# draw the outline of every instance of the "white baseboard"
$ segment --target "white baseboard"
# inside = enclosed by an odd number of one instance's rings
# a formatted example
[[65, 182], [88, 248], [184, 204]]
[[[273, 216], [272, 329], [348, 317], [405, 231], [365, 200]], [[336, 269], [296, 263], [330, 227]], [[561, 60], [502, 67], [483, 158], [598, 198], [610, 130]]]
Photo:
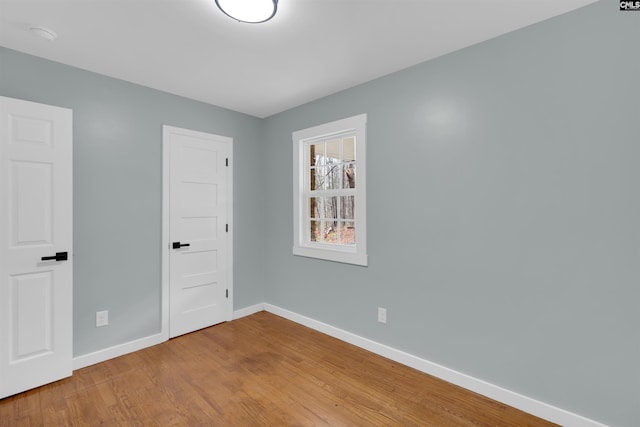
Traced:
[[405, 365], [505, 404], [549, 421], [568, 427], [606, 427], [605, 425], [595, 421], [503, 388], [407, 353], [310, 318], [264, 302], [264, 310], [344, 341]]
[[[259, 303], [233, 312], [233, 320], [238, 319], [264, 310], [308, 327], [423, 372], [531, 414], [566, 427], [606, 427], [605, 425], [595, 421], [481, 380], [388, 346], [268, 303]], [[73, 371], [82, 368], [155, 345], [159, 344], [167, 340], [165, 334], [161, 333], [73, 358]]]
[[264, 307], [264, 303], [260, 303], [258, 304], [257, 304], [240, 309], [233, 312], [233, 320], [234, 320], [265, 310]]
[[75, 370], [92, 365], [117, 357], [159, 344], [167, 340], [164, 334], [160, 333], [111, 347], [93, 352], [88, 354], [76, 357], [73, 360], [73, 370]]
[[[73, 362], [72, 369], [75, 370], [96, 364], [120, 356], [165, 342], [169, 339], [169, 335], [164, 333], [153, 335], [111, 347], [96, 351], [73, 358]], [[233, 320], [253, 314], [264, 310], [264, 304], [260, 303], [248, 307], [242, 308], [233, 312]]]
[[[76, 370], [136, 351], [155, 345], [159, 344], [168, 340], [168, 334], [160, 333], [104, 349], [73, 358], [72, 370]], [[264, 310], [264, 303], [259, 303], [233, 312], [233, 320], [238, 319]]]

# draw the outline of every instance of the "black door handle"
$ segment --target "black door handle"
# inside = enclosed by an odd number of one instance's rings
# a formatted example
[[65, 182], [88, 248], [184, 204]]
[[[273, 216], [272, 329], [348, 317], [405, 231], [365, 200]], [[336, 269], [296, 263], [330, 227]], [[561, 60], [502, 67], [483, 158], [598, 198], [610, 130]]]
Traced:
[[172, 245], [173, 249], [178, 249], [182, 247], [187, 247], [191, 245], [189, 243], [185, 243], [181, 244], [180, 242], [173, 242]]
[[52, 260], [59, 261], [64, 261], [68, 260], [68, 253], [66, 252], [57, 252], [55, 256], [46, 256], [41, 258], [42, 261]]

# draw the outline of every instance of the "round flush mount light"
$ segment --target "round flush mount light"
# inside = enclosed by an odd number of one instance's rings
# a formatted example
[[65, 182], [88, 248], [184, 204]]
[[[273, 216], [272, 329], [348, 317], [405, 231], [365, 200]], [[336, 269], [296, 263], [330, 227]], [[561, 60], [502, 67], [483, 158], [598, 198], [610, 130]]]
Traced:
[[277, 4], [278, 0], [215, 0], [216, 3], [220, 10], [228, 16], [240, 22], [251, 23], [262, 23], [267, 21], [275, 16], [277, 9]]
[[48, 28], [41, 26], [31, 25], [30, 27], [29, 25], [29, 30], [32, 34], [36, 36], [44, 39], [48, 41], [52, 41], [56, 39], [57, 38], [57, 34], [52, 30]]

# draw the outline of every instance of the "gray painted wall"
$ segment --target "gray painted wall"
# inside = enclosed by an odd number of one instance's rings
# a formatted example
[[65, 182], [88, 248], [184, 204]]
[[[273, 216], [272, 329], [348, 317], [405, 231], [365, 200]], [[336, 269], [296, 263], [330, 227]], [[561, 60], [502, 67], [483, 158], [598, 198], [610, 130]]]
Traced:
[[[262, 120], [0, 48], [0, 94], [74, 109], [75, 225], [74, 353], [78, 356], [160, 331], [161, 125], [166, 124], [234, 137], [235, 309], [266, 301], [565, 409], [612, 425], [639, 426], [640, 294], [640, 167], [639, 99], [640, 62], [632, 44], [640, 38], [639, 13], [618, 12], [616, 2], [602, 2]], [[291, 131], [361, 113], [368, 113], [369, 206], [369, 267], [364, 268], [292, 256], [292, 200]], [[111, 327], [94, 329], [94, 312], [109, 308]], [[387, 307], [389, 322], [385, 326], [376, 322], [376, 307]]]
[[[640, 13], [619, 12], [617, 1], [601, 2], [268, 118], [266, 125], [268, 198], [266, 239], [267, 297], [269, 302], [573, 412], [617, 426], [640, 426], [640, 166], [640, 56], [636, 50], [640, 34]], [[362, 113], [368, 113], [368, 213], [369, 268], [365, 268], [292, 256], [292, 167], [282, 159], [292, 159], [291, 131]], [[388, 309], [388, 325], [376, 323], [378, 305]]]
[[[162, 152], [162, 128], [164, 124], [232, 137], [234, 141], [234, 307], [244, 307], [264, 301], [264, 217], [261, 211], [265, 201], [263, 181], [256, 171], [263, 167], [260, 154], [263, 123], [260, 119], [5, 49], [0, 47], [0, 94], [73, 109], [74, 129], [74, 355], [78, 356], [160, 332]], [[95, 311], [109, 309], [110, 327], [95, 328]]]

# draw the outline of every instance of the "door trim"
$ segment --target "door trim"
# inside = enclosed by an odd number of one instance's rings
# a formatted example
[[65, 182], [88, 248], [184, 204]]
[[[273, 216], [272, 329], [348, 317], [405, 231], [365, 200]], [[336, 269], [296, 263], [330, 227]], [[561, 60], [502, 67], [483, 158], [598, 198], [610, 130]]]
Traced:
[[162, 129], [163, 159], [162, 188], [162, 239], [161, 310], [161, 335], [164, 341], [169, 340], [170, 307], [169, 302], [170, 288], [169, 262], [170, 250], [170, 149], [168, 133], [178, 133], [194, 137], [209, 138], [213, 136], [219, 141], [229, 145], [229, 155], [227, 185], [228, 202], [227, 207], [227, 219], [229, 227], [226, 249], [227, 253], [227, 280], [229, 292], [229, 302], [225, 320], [230, 321], [233, 317], [233, 229], [233, 138], [170, 126], [163, 124]]

